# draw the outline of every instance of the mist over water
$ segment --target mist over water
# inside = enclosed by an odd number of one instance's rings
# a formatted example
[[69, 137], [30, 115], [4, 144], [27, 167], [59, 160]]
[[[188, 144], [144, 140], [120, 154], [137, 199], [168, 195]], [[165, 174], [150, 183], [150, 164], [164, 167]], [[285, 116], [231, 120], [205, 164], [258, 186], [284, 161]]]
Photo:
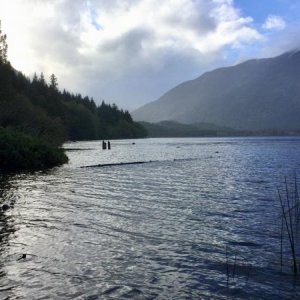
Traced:
[[[112, 150], [102, 150], [101, 141], [68, 143], [65, 147], [73, 150], [68, 152], [70, 163], [43, 173], [0, 176], [0, 203], [12, 205], [11, 209], [0, 214], [0, 299], [297, 299], [300, 293], [299, 280], [290, 275], [290, 261], [286, 262], [284, 272], [280, 274], [279, 207], [276, 187], [282, 187], [285, 176], [293, 180], [295, 172], [300, 172], [300, 138], [197, 138], [191, 139], [156, 139], [111, 141]], [[87, 168], [81, 166], [146, 161], [146, 164]], [[19, 259], [23, 253], [27, 254], [25, 259]]]

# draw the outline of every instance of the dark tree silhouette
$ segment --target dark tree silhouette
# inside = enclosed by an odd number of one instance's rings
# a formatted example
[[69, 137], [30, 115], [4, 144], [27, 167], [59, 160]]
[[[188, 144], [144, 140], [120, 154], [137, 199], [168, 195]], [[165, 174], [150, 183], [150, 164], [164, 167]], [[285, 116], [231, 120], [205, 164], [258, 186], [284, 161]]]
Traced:
[[50, 77], [50, 88], [54, 89], [52, 90], [57, 90], [58, 88], [58, 82], [57, 78], [53, 73]]
[[1, 19], [0, 22], [0, 64], [7, 63], [7, 53], [8, 47], [7, 42], [7, 38], [6, 34], [3, 34], [1, 28]]
[[123, 138], [146, 137], [146, 130], [141, 126], [133, 121], [128, 111], [121, 110], [114, 104], [107, 104], [103, 101], [101, 105], [97, 107], [93, 98], [79, 94], [72, 94], [64, 89], [62, 93], [58, 88], [58, 82], [57, 77], [52, 74], [48, 85], [42, 72], [39, 77], [36, 72], [31, 80], [13, 68], [7, 60], [7, 49], [6, 36], [0, 31], [0, 110], [0, 127], [7, 128], [12, 128], [18, 131], [46, 140], [49, 144], [58, 145], [67, 139], [76, 140], [81, 140], [111, 138]]

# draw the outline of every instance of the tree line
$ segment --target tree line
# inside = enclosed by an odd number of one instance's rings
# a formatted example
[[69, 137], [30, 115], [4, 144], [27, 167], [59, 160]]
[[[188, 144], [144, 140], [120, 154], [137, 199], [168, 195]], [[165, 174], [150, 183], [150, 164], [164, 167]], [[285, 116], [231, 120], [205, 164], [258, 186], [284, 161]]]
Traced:
[[48, 83], [43, 73], [34, 75], [32, 80], [13, 68], [7, 59], [7, 48], [6, 37], [0, 30], [0, 103], [1, 107], [0, 114], [0, 127], [5, 128], [9, 127], [44, 139], [55, 145], [59, 145], [66, 140], [86, 140], [103, 139], [126, 138], [138, 138], [145, 137], [147, 133], [145, 129], [139, 124], [133, 121], [129, 112], [118, 108], [115, 104], [107, 104], [103, 101], [98, 107], [92, 98], [78, 94], [73, 94], [66, 90], [60, 91], [58, 88], [58, 80], [54, 74], [50, 75]]
[[141, 138], [147, 135], [146, 129], [141, 125], [133, 121], [128, 111], [120, 109], [114, 104], [106, 104], [104, 101], [98, 106], [92, 98], [64, 90], [59, 91], [57, 78], [53, 73], [47, 81], [43, 73], [33, 75], [32, 80], [13, 68], [8, 60], [7, 55], [8, 48], [6, 35], [2, 33], [0, 20], [0, 171], [38, 169], [46, 168], [65, 163], [68, 159], [60, 147], [65, 140], [84, 140], [130, 138]]

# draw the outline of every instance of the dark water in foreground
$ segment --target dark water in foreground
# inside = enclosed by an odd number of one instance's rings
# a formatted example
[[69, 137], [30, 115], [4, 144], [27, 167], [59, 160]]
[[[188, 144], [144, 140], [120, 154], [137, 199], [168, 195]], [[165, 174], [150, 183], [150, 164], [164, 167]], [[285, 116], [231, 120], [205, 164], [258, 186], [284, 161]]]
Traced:
[[[290, 258], [286, 255], [284, 272], [280, 273], [279, 256], [279, 208], [276, 187], [282, 187], [285, 175], [293, 180], [294, 173], [300, 169], [300, 138], [211, 138], [207, 139], [154, 139], [130, 141], [112, 141], [112, 151], [102, 151], [100, 142], [82, 142], [66, 144], [67, 148], [79, 148], [87, 150], [69, 151], [70, 163], [45, 173], [28, 174], [0, 177], [0, 203], [14, 204], [13, 208], [0, 215], [0, 299], [300, 299], [300, 281], [290, 275]], [[138, 165], [115, 166], [100, 168], [79, 168], [86, 165], [150, 160], [154, 162]], [[28, 254], [26, 259], [17, 260], [24, 253]]]

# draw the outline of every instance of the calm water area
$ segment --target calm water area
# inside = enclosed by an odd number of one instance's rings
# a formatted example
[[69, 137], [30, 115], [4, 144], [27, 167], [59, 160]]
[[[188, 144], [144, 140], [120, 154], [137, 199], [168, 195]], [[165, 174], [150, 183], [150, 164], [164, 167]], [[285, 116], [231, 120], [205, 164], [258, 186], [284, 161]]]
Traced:
[[[300, 278], [292, 276], [290, 255], [288, 244], [284, 244], [283, 269], [280, 265], [280, 207], [276, 188], [284, 189], [284, 179], [294, 182], [296, 173], [300, 179], [300, 138], [295, 137], [249, 138], [206, 138], [119, 140], [111, 140], [111, 150], [102, 150], [102, 141], [65, 143], [64, 147], [68, 149], [69, 163], [46, 172], [8, 175], [0, 175], [0, 205], [8, 204], [11, 208], [0, 214], [0, 299], [244, 299], [300, 299]], [[147, 163], [84, 168], [91, 165], [120, 163], [143, 162]]]

